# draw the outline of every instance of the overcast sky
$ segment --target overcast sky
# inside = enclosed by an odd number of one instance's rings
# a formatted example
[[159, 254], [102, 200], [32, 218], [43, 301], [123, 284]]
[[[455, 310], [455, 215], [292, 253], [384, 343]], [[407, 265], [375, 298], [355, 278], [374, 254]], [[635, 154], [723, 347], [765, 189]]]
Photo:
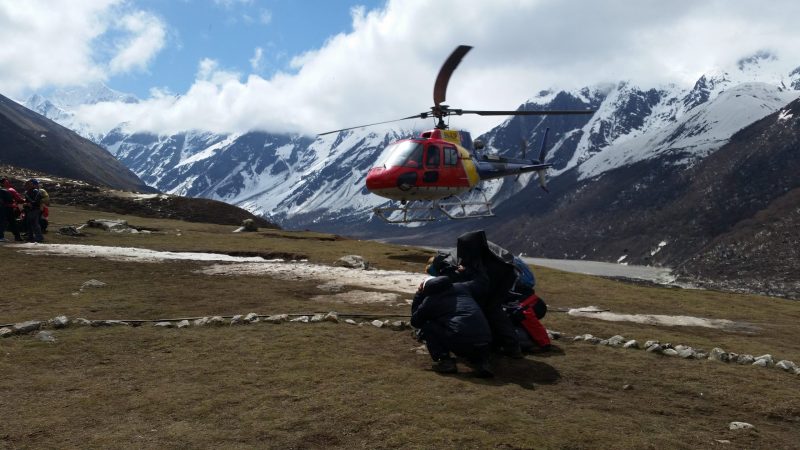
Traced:
[[[257, 130], [313, 134], [337, 128], [402, 117], [425, 111], [432, 105], [433, 82], [443, 61], [459, 43], [475, 46], [451, 79], [446, 103], [464, 109], [513, 109], [545, 88], [561, 89], [625, 80], [649, 87], [665, 83], [692, 84], [703, 72], [733, 66], [739, 59], [763, 50], [772, 53], [784, 74], [800, 65], [800, 2], [793, 0], [748, 1], [740, 0], [617, 0], [382, 0], [294, 0], [0, 0], [0, 93], [21, 100], [33, 92], [100, 81], [117, 90], [133, 93], [143, 100], [140, 104], [103, 104], [81, 109], [81, 118], [101, 130], [126, 121], [133, 129], [167, 133], [190, 129], [229, 132]], [[454, 124], [480, 133], [501, 120], [461, 117]], [[408, 126], [425, 127], [429, 122], [420, 120]]]

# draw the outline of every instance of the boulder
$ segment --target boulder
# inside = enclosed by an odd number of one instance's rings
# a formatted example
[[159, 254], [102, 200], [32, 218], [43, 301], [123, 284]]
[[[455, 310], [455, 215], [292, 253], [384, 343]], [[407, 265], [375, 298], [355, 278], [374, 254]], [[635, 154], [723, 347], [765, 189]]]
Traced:
[[732, 430], [741, 430], [754, 429], [755, 427], [751, 424], [750, 423], [734, 421], [729, 423], [729, 429]]
[[780, 360], [775, 366], [776, 368], [789, 372], [793, 372], [796, 367], [797, 367], [794, 362], [787, 360]]
[[755, 359], [752, 355], [744, 354], [740, 354], [736, 360], [737, 365], [738, 364], [745, 365], [751, 365], [755, 360]]
[[339, 322], [338, 313], [334, 311], [330, 311], [324, 316], [323, 320], [326, 321], [330, 322], [337, 323]]
[[378, 328], [382, 328], [384, 326], [384, 322], [380, 320], [374, 320], [370, 323], [374, 326]]
[[67, 316], [61, 315], [62, 316], [57, 316], [49, 320], [48, 323], [50, 326], [56, 329], [66, 328], [69, 324], [69, 320]]
[[49, 342], [51, 343], [56, 341], [56, 339], [50, 331], [39, 331], [34, 335], [34, 339], [44, 342]]
[[187, 320], [181, 320], [176, 324], [176, 328], [183, 329], [181, 328], [186, 328], [190, 326], [190, 322]]
[[280, 314], [278, 315], [271, 315], [264, 319], [264, 321], [269, 323], [278, 324], [289, 321], [289, 316], [286, 314]]
[[244, 323], [244, 316], [242, 315], [234, 315], [230, 320], [230, 325], [240, 325]]
[[221, 326], [226, 324], [227, 323], [225, 319], [223, 317], [219, 316], [212, 316], [214, 317], [210, 317], [207, 323], [208, 325], [213, 326]]
[[333, 265], [338, 266], [354, 269], [358, 269], [367, 270], [369, 267], [369, 263], [362, 257], [358, 255], [347, 255], [338, 259]]
[[208, 324], [209, 318], [210, 317], [203, 317], [193, 321], [193, 325], [196, 326], [204, 326]]
[[26, 321], [13, 325], [12, 329], [15, 334], [20, 334], [29, 333], [40, 329], [42, 325], [42, 321]]
[[721, 362], [728, 362], [730, 359], [729, 354], [724, 351], [723, 349], [719, 348], [713, 348], [710, 353], [708, 357], [709, 360], [713, 360]]
[[8, 327], [2, 327], [4, 328], [0, 328], [0, 338], [4, 338], [9, 337], [14, 335], [14, 332], [12, 328]]
[[258, 227], [256, 223], [253, 219], [244, 219], [242, 222], [241, 226], [241, 230], [244, 232], [257, 232], [259, 228]]
[[160, 322], [155, 322], [153, 326], [155, 327], [168, 328], [173, 328], [174, 326], [173, 322], [167, 321], [162, 321]]
[[346, 319], [344, 322], [351, 325], [358, 325], [358, 324], [355, 320], [351, 319]]
[[640, 348], [638, 341], [634, 340], [630, 340], [623, 344], [623, 348], [627, 348], [638, 349]]

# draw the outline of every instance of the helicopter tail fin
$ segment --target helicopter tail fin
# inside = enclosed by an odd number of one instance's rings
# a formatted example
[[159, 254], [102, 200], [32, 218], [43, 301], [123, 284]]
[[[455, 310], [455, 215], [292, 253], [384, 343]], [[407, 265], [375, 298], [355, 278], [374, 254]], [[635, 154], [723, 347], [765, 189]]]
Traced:
[[544, 159], [546, 155], [547, 148], [546, 147], [548, 134], [549, 132], [549, 127], [545, 129], [545, 130], [540, 149], [539, 157], [538, 161], [541, 163], [544, 163]]

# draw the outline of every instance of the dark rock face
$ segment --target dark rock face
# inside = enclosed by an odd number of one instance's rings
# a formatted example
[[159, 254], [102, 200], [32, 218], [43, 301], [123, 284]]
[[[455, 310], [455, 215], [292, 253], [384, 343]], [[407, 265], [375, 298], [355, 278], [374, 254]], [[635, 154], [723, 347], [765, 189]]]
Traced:
[[69, 130], [5, 97], [0, 95], [0, 159], [5, 164], [46, 172], [52, 174], [125, 190], [152, 192], [156, 190], [145, 184], [132, 172], [101, 147]]

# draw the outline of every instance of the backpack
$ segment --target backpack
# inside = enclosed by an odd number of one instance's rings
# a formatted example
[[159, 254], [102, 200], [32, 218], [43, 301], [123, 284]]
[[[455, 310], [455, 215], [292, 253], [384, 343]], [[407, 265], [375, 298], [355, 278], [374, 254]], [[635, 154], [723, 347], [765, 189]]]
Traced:
[[511, 291], [520, 295], [527, 296], [533, 293], [536, 281], [533, 273], [525, 262], [520, 258], [515, 256], [513, 259], [513, 263], [516, 279], [512, 288]]
[[10, 207], [14, 204], [14, 199], [12, 195], [8, 190], [4, 188], [0, 188], [0, 203], [2, 203], [2, 206], [6, 207]]
[[40, 204], [44, 206], [49, 206], [50, 204], [50, 198], [48, 192], [41, 188], [39, 188], [40, 198]]

